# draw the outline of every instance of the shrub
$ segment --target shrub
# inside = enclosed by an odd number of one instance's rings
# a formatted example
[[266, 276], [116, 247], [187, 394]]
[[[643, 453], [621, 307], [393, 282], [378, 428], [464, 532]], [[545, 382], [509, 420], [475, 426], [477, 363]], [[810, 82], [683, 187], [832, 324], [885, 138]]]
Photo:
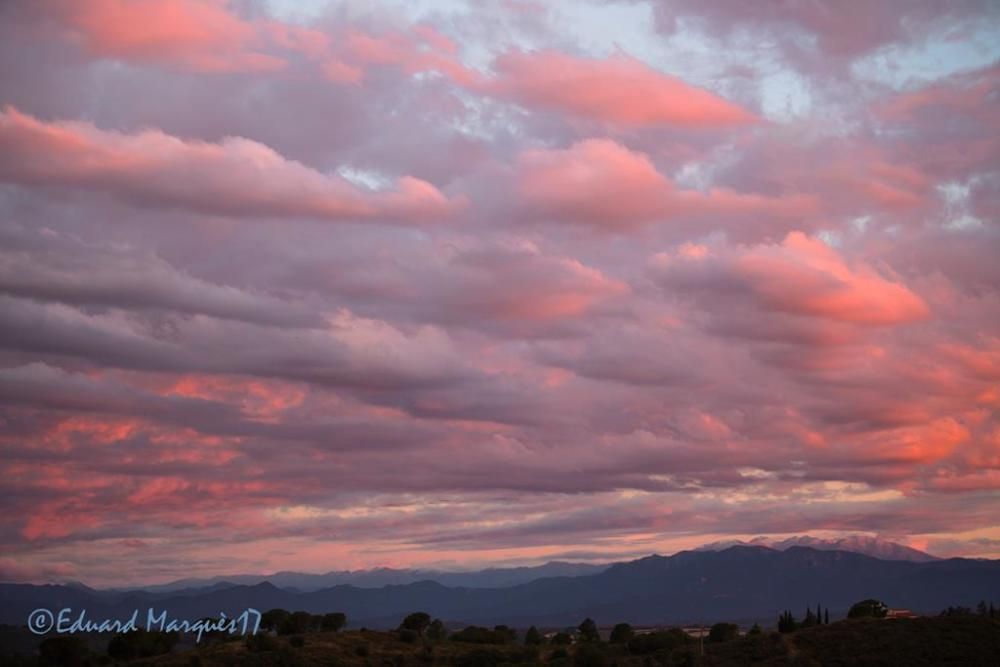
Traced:
[[627, 643], [629, 652], [635, 655], [642, 655], [654, 653], [663, 650], [671, 651], [676, 648], [684, 646], [692, 640], [682, 630], [675, 628], [666, 631], [637, 635]]
[[431, 618], [426, 612], [414, 612], [405, 617], [401, 623], [400, 629], [414, 630], [418, 635], [422, 635], [431, 622]]
[[798, 624], [791, 612], [786, 610], [779, 616], [778, 627], [778, 631], [781, 633], [786, 633], [793, 632], [798, 628]]
[[312, 614], [304, 611], [296, 611], [285, 617], [278, 627], [278, 635], [284, 635], [303, 634], [314, 628], [314, 622]]
[[165, 654], [170, 652], [179, 639], [179, 634], [175, 632], [151, 632], [141, 629], [114, 635], [108, 644], [107, 651], [108, 655], [116, 660], [128, 660]]
[[426, 634], [427, 638], [436, 641], [445, 639], [447, 635], [446, 628], [440, 619], [436, 619], [427, 627]]
[[453, 664], [459, 667], [496, 667], [502, 664], [508, 663], [507, 656], [503, 653], [494, 649], [477, 649], [455, 657]]
[[248, 651], [256, 653], [261, 652], [269, 652], [277, 650], [280, 647], [278, 641], [268, 634], [258, 633], [247, 637], [246, 644]]
[[346, 614], [338, 612], [324, 614], [321, 621], [321, 629], [325, 631], [331, 631], [336, 632], [343, 628], [346, 624]]
[[617, 644], [626, 643], [635, 636], [632, 626], [627, 623], [620, 623], [615, 625], [610, 634], [609, 641]]
[[582, 621], [578, 627], [581, 641], [587, 642], [600, 640], [598, 629], [594, 620], [589, 617]]
[[79, 637], [69, 636], [46, 637], [39, 646], [40, 664], [47, 665], [73, 667], [85, 665], [89, 651], [86, 641]]
[[733, 640], [739, 636], [738, 625], [730, 623], [715, 623], [710, 629], [708, 639], [709, 643], [719, 643]]
[[290, 616], [290, 612], [286, 610], [278, 608], [274, 608], [262, 614], [260, 624], [260, 629], [277, 632], [286, 619]]
[[452, 634], [449, 639], [452, 641], [479, 644], [504, 644], [515, 641], [516, 633], [511, 629], [506, 626], [497, 626], [492, 630], [483, 627], [475, 626], [469, 626], [461, 630]]
[[601, 647], [601, 646], [595, 643], [589, 643], [585, 644], [581, 644], [577, 650], [574, 659], [574, 665], [580, 667], [605, 667], [608, 662], [607, 657]]

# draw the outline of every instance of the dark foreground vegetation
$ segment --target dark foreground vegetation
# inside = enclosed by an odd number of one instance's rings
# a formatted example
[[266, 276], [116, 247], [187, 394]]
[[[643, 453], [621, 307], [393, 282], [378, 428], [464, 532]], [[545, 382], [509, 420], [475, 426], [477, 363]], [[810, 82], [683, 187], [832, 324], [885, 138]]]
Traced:
[[880, 618], [875, 614], [828, 623], [817, 622], [781, 632], [754, 627], [741, 636], [735, 624], [718, 623], [707, 630], [703, 641], [677, 628], [642, 633], [623, 623], [603, 632], [588, 618], [576, 628], [544, 633], [533, 627], [522, 633], [502, 625], [491, 628], [469, 627], [449, 633], [441, 622], [420, 612], [407, 616], [395, 631], [341, 630], [345, 620], [339, 616], [311, 617], [277, 611], [268, 618], [270, 629], [250, 638], [217, 634], [205, 638], [199, 646], [186, 648], [177, 634], [139, 632], [116, 636], [102, 653], [84, 638], [76, 636], [51, 637], [42, 643], [39, 657], [0, 657], [2, 664], [79, 666], [114, 665], [175, 667], [250, 666], [357, 666], [394, 667], [450, 664], [460, 667], [491, 667], [505, 665], [545, 665], [563, 667], [582, 667], [700, 665], [914, 665], [1000, 665], [1000, 618], [961, 609], [935, 617], [913, 618]]

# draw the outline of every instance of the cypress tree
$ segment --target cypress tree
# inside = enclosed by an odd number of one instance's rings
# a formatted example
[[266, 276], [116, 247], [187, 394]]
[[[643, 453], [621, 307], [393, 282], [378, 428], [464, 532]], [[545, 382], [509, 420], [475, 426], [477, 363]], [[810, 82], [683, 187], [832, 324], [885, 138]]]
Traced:
[[779, 617], [778, 630], [782, 633], [793, 632], [796, 628], [797, 623], [789, 610], [785, 610]]

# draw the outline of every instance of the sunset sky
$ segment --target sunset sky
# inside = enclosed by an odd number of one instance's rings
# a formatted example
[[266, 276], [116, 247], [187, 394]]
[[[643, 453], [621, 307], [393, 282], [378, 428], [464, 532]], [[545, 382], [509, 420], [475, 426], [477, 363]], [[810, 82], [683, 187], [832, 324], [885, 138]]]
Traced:
[[0, 7], [0, 580], [125, 585], [204, 575], [416, 566], [458, 568], [564, 560], [609, 561], [760, 535], [876, 535], [946, 556], [1000, 556], [1000, 4], [990, 0], [576, 1], [12, 0]]

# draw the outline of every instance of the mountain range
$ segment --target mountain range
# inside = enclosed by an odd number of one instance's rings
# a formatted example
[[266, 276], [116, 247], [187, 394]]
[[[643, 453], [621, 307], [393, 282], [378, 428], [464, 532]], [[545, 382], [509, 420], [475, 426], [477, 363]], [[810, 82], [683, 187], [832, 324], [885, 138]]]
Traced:
[[[552, 561], [538, 566], [493, 568], [471, 571], [451, 571], [432, 569], [408, 569], [382, 568], [348, 571], [332, 571], [320, 574], [283, 571], [270, 574], [241, 574], [199, 578], [187, 578], [163, 584], [142, 586], [137, 589], [153, 593], [179, 592], [212, 587], [227, 587], [235, 585], [254, 585], [267, 582], [279, 588], [297, 592], [310, 592], [340, 585], [349, 585], [361, 588], [377, 588], [389, 585], [403, 585], [424, 581], [433, 581], [449, 587], [488, 588], [513, 586], [546, 577], [583, 576], [596, 574], [607, 569], [612, 563], [597, 564]], [[936, 560], [934, 556], [894, 542], [863, 535], [854, 535], [837, 539], [824, 539], [807, 536], [796, 536], [779, 540], [767, 537], [757, 537], [747, 542], [736, 540], [712, 543], [699, 547], [696, 551], [717, 551], [733, 546], [763, 546], [782, 551], [793, 546], [805, 546], [820, 550], [835, 550], [859, 553], [886, 560], [902, 560], [921, 562]]]
[[734, 546], [762, 546], [780, 550], [785, 550], [794, 546], [810, 547], [819, 550], [845, 551], [862, 554], [885, 560], [902, 560], [916, 562], [927, 562], [939, 559], [927, 553], [898, 543], [874, 537], [862, 535], [853, 535], [835, 539], [826, 539], [809, 536], [797, 536], [781, 539], [765, 537], [756, 537], [749, 541], [731, 540], [708, 544], [696, 549], [703, 551], [717, 551]]
[[101, 591], [73, 586], [0, 584], [0, 623], [22, 624], [33, 609], [86, 608], [89, 617], [118, 618], [152, 606], [177, 618], [194, 619], [223, 612], [233, 616], [249, 606], [263, 611], [275, 607], [317, 613], [342, 610], [353, 627], [395, 627], [407, 613], [422, 610], [453, 625], [506, 623], [520, 628], [532, 624], [549, 627], [575, 625], [588, 615], [600, 623], [671, 624], [721, 621], [760, 622], [772, 625], [779, 612], [788, 608], [798, 614], [821, 603], [835, 617], [843, 616], [854, 602], [871, 597], [921, 613], [937, 613], [947, 606], [973, 606], [980, 600], [1000, 601], [1000, 561], [955, 558], [922, 562], [877, 559], [863, 554], [793, 546], [780, 551], [766, 547], [738, 545], [716, 551], [684, 551], [668, 557], [655, 555], [611, 566], [592, 575], [546, 577], [506, 587], [475, 588], [425, 581], [372, 588], [343, 585], [307, 592], [285, 590], [267, 582], [165, 592], [133, 591]]
[[360, 588], [377, 588], [389, 585], [402, 585], [425, 581], [433, 581], [446, 586], [476, 588], [507, 587], [546, 577], [595, 575], [607, 568], [608, 564], [595, 564], [552, 561], [539, 566], [500, 568], [490, 568], [473, 571], [447, 571], [439, 570], [378, 568], [353, 571], [333, 571], [317, 574], [283, 571], [268, 575], [243, 574], [196, 579], [183, 579], [159, 585], [145, 586], [140, 589], [154, 593], [162, 593], [216, 586], [239, 585], [254, 585], [267, 582], [279, 588], [301, 592], [309, 592], [340, 585], [350, 585]]

